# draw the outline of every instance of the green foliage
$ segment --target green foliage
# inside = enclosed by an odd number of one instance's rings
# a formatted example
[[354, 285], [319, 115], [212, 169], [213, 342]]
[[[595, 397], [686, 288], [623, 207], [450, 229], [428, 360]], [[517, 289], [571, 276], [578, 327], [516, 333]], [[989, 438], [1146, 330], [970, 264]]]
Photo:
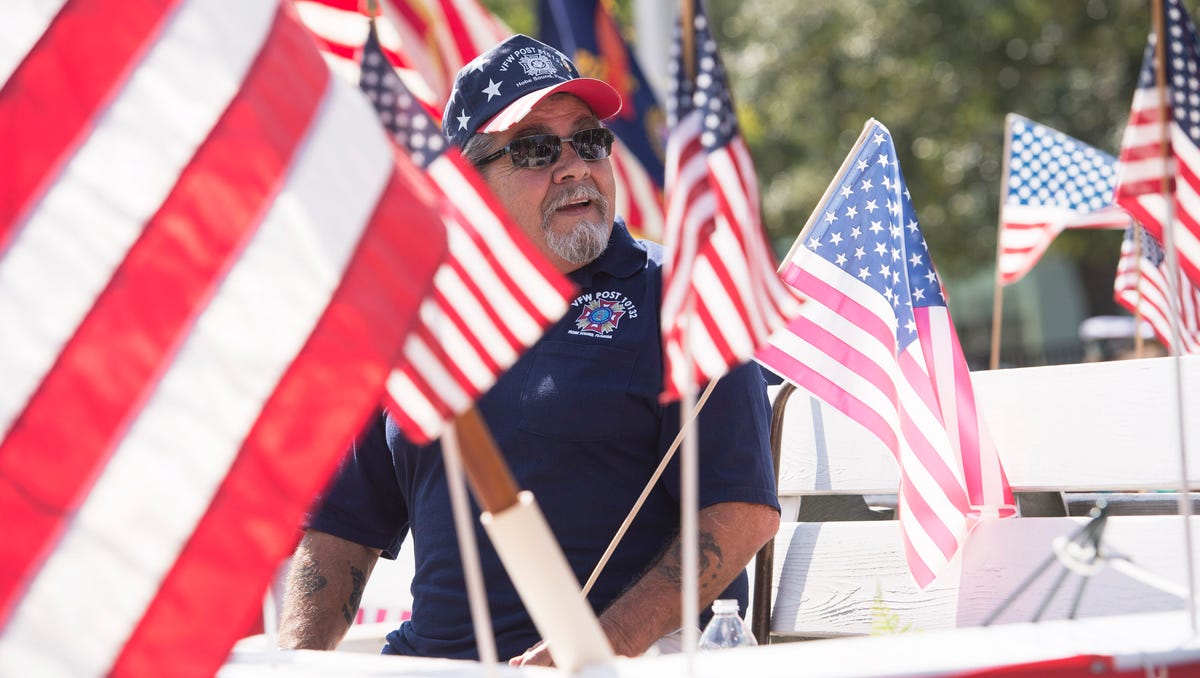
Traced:
[[905, 624], [899, 615], [884, 604], [880, 590], [878, 586], [872, 605], [872, 618], [871, 635], [890, 635], [902, 633], [919, 632], [919, 628], [914, 628], [911, 622]]
[[482, 0], [482, 4], [499, 17], [515, 32], [533, 36], [537, 36], [536, 15], [536, 3], [532, 0]]
[[[481, 4], [503, 20], [506, 24], [516, 32], [522, 33], [536, 37], [538, 30], [536, 23], [537, 0], [481, 0]], [[610, 3], [610, 8], [620, 25], [627, 29], [633, 25], [632, 0], [606, 0]]]
[[[991, 264], [995, 255], [1005, 113], [1018, 112], [1115, 154], [1128, 113], [1150, 21], [1149, 5], [1143, 0], [964, 2], [960, 0], [852, 0], [780, 3], [767, 0], [708, 0], [736, 97], [754, 107], [758, 121], [745, 130], [762, 178], [764, 206], [769, 231], [778, 238], [798, 233], [868, 117], [877, 118], [892, 130], [906, 178], [935, 260], [944, 272], [961, 274]], [[1111, 238], [1070, 242], [1078, 259], [1103, 259], [1110, 281], [1117, 254]], [[1103, 257], [1089, 250], [1102, 246]]]

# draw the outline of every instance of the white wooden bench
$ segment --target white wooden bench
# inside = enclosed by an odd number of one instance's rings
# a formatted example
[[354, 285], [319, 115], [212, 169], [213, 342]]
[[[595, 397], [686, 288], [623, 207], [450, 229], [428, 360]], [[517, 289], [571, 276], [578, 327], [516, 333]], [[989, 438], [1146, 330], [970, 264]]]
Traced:
[[[769, 569], [758, 569], [754, 598], [756, 631], [763, 639], [768, 623], [772, 637], [834, 637], [907, 630], [935, 630], [980, 625], [1050, 553], [1053, 539], [1075, 533], [1087, 517], [1022, 517], [985, 522], [976, 529], [947, 572], [923, 592], [906, 573], [898, 522], [868, 511], [858, 497], [896, 494], [897, 466], [881, 443], [840, 413], [799, 391], [792, 395], [777, 422], [780, 444], [779, 488], [785, 521], [767, 557]], [[1143, 360], [979, 372], [972, 374], [977, 399], [986, 416], [1011, 485], [1017, 493], [1065, 493], [1073, 515], [1080, 515], [1098, 496], [1113, 500], [1114, 513], [1176, 512], [1175, 493], [1181, 488], [1178, 431], [1173, 407], [1175, 366], [1169, 357]], [[1108, 519], [1102, 544], [1112, 553], [1128, 554], [1136, 566], [1187, 590], [1184, 520], [1176, 515], [1114, 515]], [[1184, 600], [1108, 567], [1089, 580], [1077, 612], [1079, 617], [1183, 609]], [[1200, 355], [1182, 359], [1190, 491], [1200, 490]], [[996, 622], [1031, 621], [1062, 567], [1055, 562]], [[810, 497], [848, 496], [858, 501], [859, 510], [847, 516], [824, 515], [819, 522], [797, 522], [799, 504]], [[1065, 618], [1081, 578], [1069, 576], [1041, 618]], [[1200, 546], [1200, 519], [1192, 518], [1192, 542]]]

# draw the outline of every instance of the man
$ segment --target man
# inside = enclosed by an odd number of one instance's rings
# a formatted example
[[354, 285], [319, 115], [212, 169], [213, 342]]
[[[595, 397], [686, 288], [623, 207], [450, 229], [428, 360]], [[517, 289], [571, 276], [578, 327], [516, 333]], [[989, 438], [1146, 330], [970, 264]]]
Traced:
[[[582, 78], [563, 53], [519, 34], [476, 59], [458, 74], [442, 127], [545, 256], [581, 288], [570, 311], [477, 403], [520, 487], [532, 491], [578, 579], [585, 581], [679, 430], [679, 405], [659, 405], [663, 368], [658, 312], [661, 298], [661, 247], [635, 241], [611, 211], [615, 188], [609, 155], [613, 137], [600, 123], [621, 109], [618, 92], [599, 80]], [[380, 553], [393, 558], [410, 530], [416, 553], [413, 617], [388, 636], [384, 653], [464, 658], [477, 656], [440, 449], [415, 449], [382, 414], [357, 443], [298, 548], [288, 586], [281, 635], [284, 647], [334, 648], [352, 621], [365, 581]], [[764, 382], [756, 366], [747, 365], [722, 378], [700, 417], [700, 609], [719, 596], [747, 602], [746, 564], [777, 529], [779, 514], [768, 439], [769, 411]], [[588, 596], [616, 653], [634, 657], [680, 626], [679, 463], [672, 462]], [[498, 651], [514, 664], [551, 664], [550, 657], [484, 532], [476, 527]]]

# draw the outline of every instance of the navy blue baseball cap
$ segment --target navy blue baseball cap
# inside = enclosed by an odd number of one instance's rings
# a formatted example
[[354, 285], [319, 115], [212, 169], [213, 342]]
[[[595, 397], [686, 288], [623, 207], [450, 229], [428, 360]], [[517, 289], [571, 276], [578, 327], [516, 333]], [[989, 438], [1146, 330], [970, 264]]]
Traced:
[[507, 130], [524, 118], [541, 99], [556, 93], [570, 93], [582, 99], [602, 121], [618, 113], [622, 104], [619, 93], [610, 85], [598, 79], [581, 77], [574, 64], [561, 51], [525, 35], [517, 34], [477, 57], [459, 71], [443, 115], [443, 131], [453, 144], [461, 149], [476, 132], [491, 133]]

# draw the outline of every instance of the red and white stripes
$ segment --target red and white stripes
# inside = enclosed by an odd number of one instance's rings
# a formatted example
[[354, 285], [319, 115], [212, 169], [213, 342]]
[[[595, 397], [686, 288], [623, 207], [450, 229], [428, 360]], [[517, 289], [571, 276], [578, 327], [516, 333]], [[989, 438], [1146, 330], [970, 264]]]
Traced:
[[[771, 333], [797, 314], [800, 302], [780, 280], [774, 269], [774, 259], [763, 237], [758, 206], [758, 187], [750, 156], [740, 137], [708, 153], [701, 147], [701, 111], [683, 118], [668, 138], [666, 171], [667, 203], [664, 241], [666, 262], [662, 317], [667, 370], [664, 380], [664, 399], [678, 399], [688, 381], [699, 384], [723, 375], [731, 366], [750, 359]], [[686, 352], [690, 352], [693, 370], [690, 374], [684, 369]]]
[[387, 380], [395, 420], [413, 442], [425, 443], [438, 437], [449, 420], [467, 410], [523, 352], [540, 338], [546, 326], [558, 320], [565, 311], [574, 286], [556, 271], [512, 221], [473, 168], [453, 149], [439, 156], [427, 169], [441, 196], [438, 207], [449, 238], [448, 256], [434, 278], [434, 293], [421, 307], [418, 329], [406, 340], [402, 362]]
[[1058, 234], [1065, 229], [1114, 229], [1127, 227], [1132, 220], [1123, 208], [1114, 205], [1081, 215], [1072, 209], [1043, 206], [1002, 205], [1001, 232], [999, 239], [998, 282], [1001, 286], [1011, 284], [1021, 279], [1036, 265]]
[[[1114, 286], [1114, 300], [1132, 313], [1138, 313], [1153, 329], [1159, 341], [1170, 351], [1173, 344], [1170, 296], [1172, 289], [1167, 283], [1168, 270], [1165, 261], [1155, 262], [1143, 254], [1139, 255], [1137, 243], [1129, 233], [1123, 241]], [[1180, 274], [1176, 290], [1180, 293], [1178, 306], [1180, 341], [1175, 352], [1182, 354], [1200, 354], [1200, 290]], [[1161, 252], [1161, 244], [1144, 241], [1153, 236], [1143, 231], [1142, 251], [1152, 247]]]
[[[29, 52], [3, 61], [9, 76], [0, 92], [0, 125], [16, 158], [5, 164], [0, 209], [0, 369], [7, 383], [0, 400], [0, 507], [7, 533], [0, 548], [0, 675], [151, 674], [168, 665], [179, 674], [211, 675], [254, 616], [276, 565], [294, 544], [298, 522], [378, 396], [446, 245], [440, 222], [422, 202], [420, 171], [396, 159], [361, 94], [332, 77], [291, 11], [272, 1], [222, 0], [152, 1], [68, 0], [52, 15], [23, 17], [12, 31]], [[70, 637], [70, 651], [63, 651], [63, 628], [88, 629]]]

